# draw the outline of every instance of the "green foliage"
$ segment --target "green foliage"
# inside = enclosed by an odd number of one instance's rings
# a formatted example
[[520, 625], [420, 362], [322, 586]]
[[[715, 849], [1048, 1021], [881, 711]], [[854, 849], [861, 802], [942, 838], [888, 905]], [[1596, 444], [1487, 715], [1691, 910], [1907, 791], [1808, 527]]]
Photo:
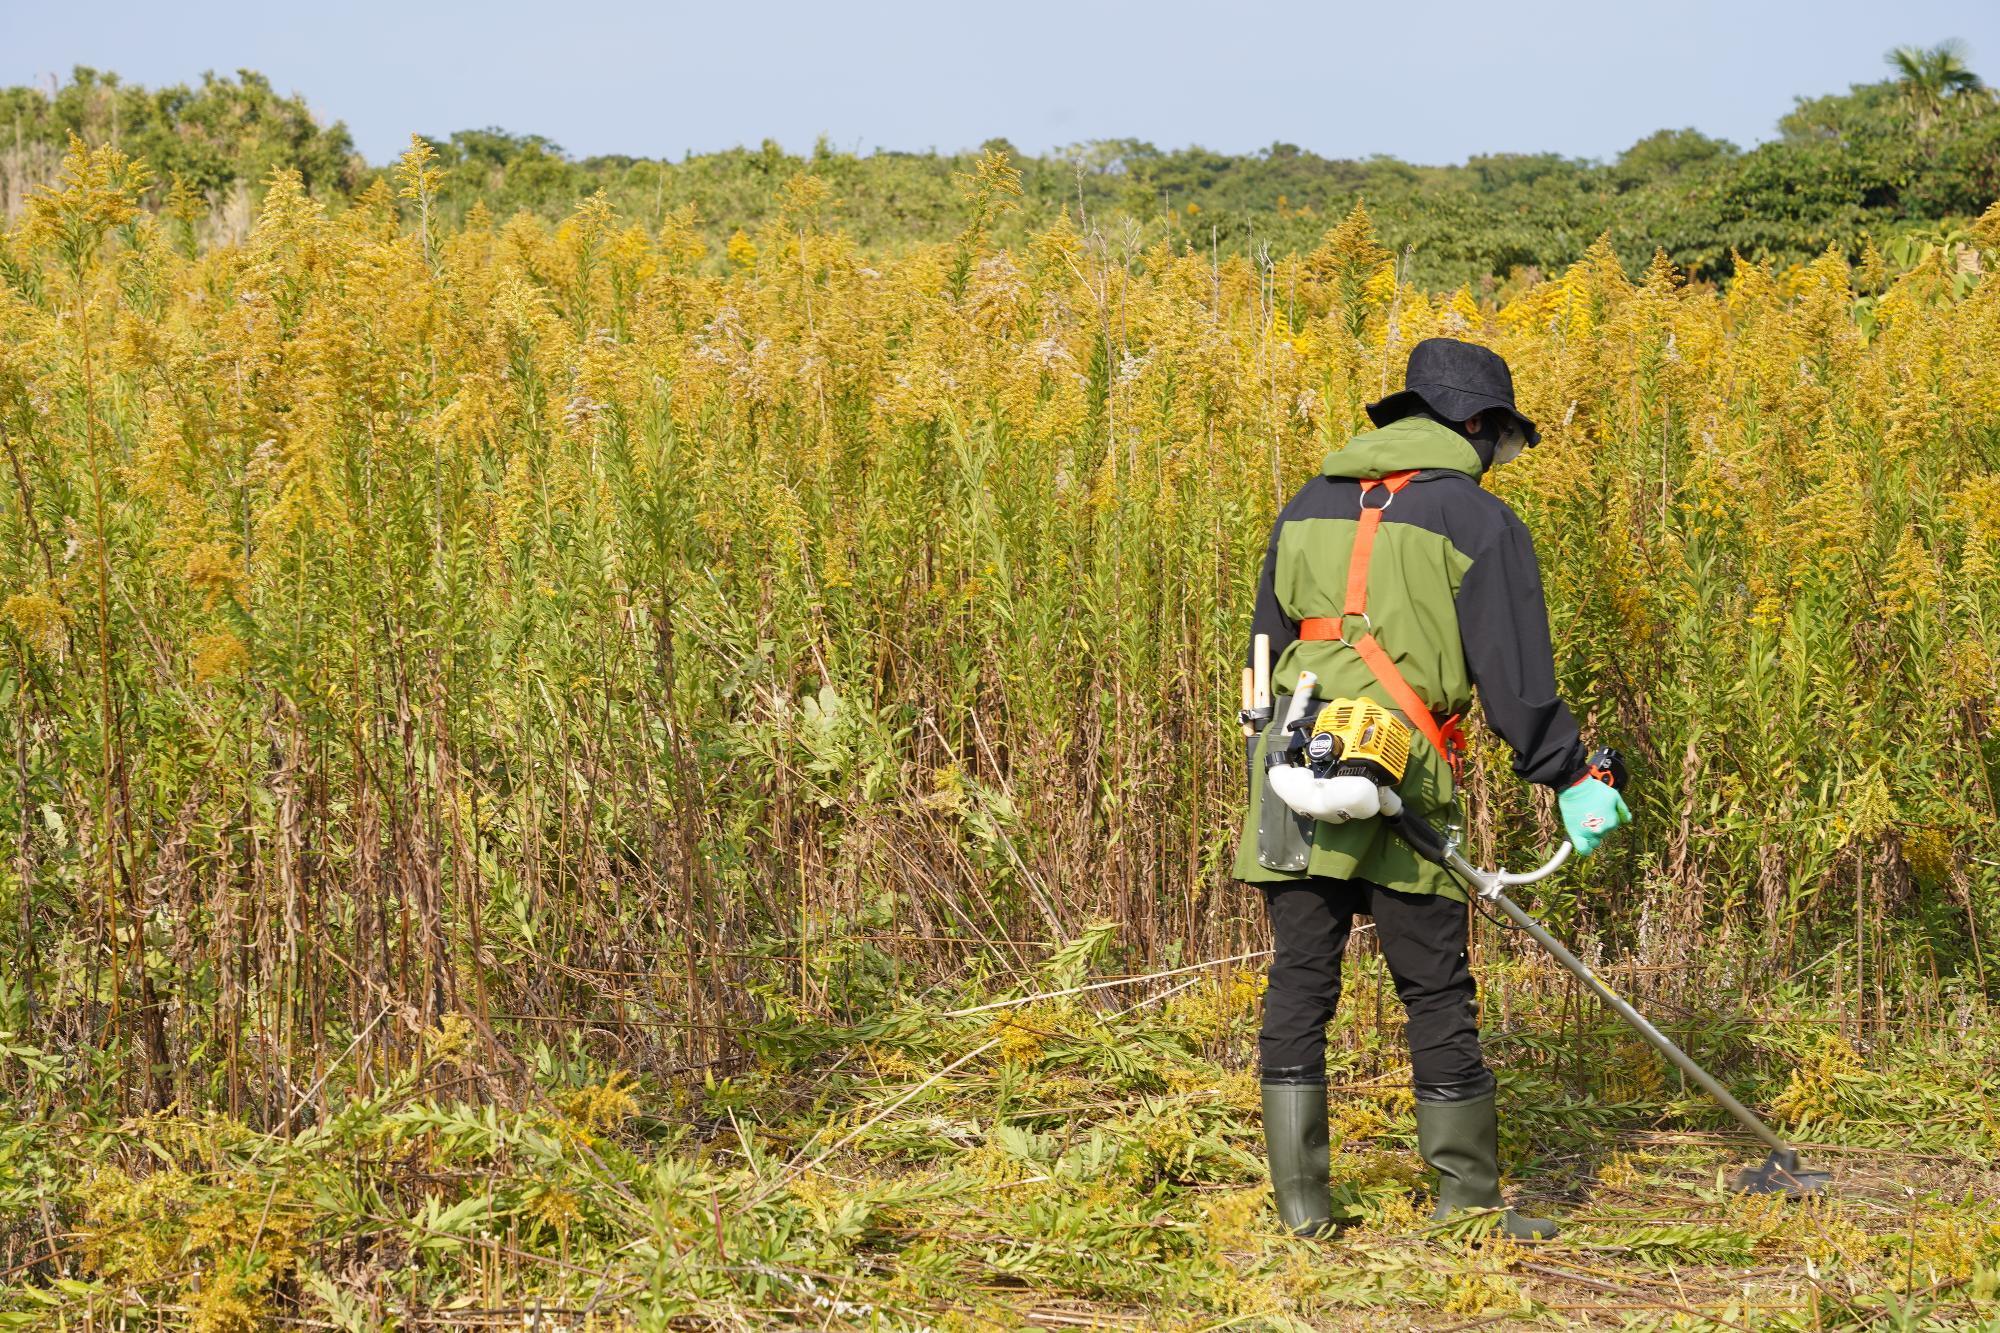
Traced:
[[[1129, 218], [1149, 240], [1233, 254], [1308, 249], [1329, 224], [1364, 199], [1393, 250], [1410, 252], [1409, 278], [1434, 287], [1506, 277], [1520, 268], [1551, 272], [1573, 262], [1605, 232], [1628, 267], [1642, 267], [1657, 248], [1698, 277], [1727, 278], [1739, 257], [1782, 265], [1810, 260], [1833, 244], [1855, 253], [1865, 239], [1975, 216], [2000, 193], [2000, 107], [1951, 45], [1926, 51], [1900, 48], [1889, 57], [1897, 78], [1799, 101], [1772, 141], [1746, 150], [1688, 129], [1653, 133], [1605, 164], [1547, 154], [1477, 156], [1457, 166], [1416, 166], [1388, 158], [1330, 160], [1285, 142], [1245, 156], [1124, 139], [1080, 144], [1046, 157], [1025, 156], [1001, 140], [964, 153], [840, 152], [823, 141], [801, 155], [771, 143], [668, 160], [614, 154], [577, 160], [544, 136], [492, 128], [460, 130], [431, 140], [446, 171], [441, 217], [455, 224], [476, 204], [498, 217], [521, 210], [556, 219], [599, 190], [619, 213], [657, 225], [692, 203], [715, 256], [731, 231], [776, 218], [781, 183], [806, 170], [828, 187], [829, 215], [867, 247], [892, 250], [951, 237], [962, 223], [958, 183], [991, 147], [1008, 153], [1019, 172], [1021, 208], [993, 225], [994, 239], [1011, 245], [1046, 227], [1062, 209], [1098, 221]], [[178, 178], [197, 194], [218, 201], [237, 183], [260, 188], [274, 166], [296, 167], [309, 191], [330, 198], [357, 199], [384, 171], [361, 163], [342, 124], [320, 128], [297, 97], [280, 98], [257, 73], [150, 91], [83, 67], [51, 97], [34, 88], [0, 89], [0, 125], [40, 156], [14, 164], [15, 194], [50, 170], [68, 134], [117, 143], [151, 163], [163, 190]]]
[[[33, 87], [0, 88], [0, 147], [38, 146], [58, 153], [71, 134], [93, 143], [111, 143], [149, 163], [162, 183], [180, 179], [197, 192], [218, 198], [236, 184], [259, 185], [279, 166], [297, 170], [310, 190], [333, 192], [353, 190], [362, 180], [362, 167], [344, 125], [321, 126], [300, 96], [279, 96], [265, 76], [245, 69], [233, 79], [206, 73], [197, 88], [179, 84], [152, 90], [124, 83], [115, 75], [79, 66], [51, 97]], [[30, 164], [14, 161], [11, 172], [22, 172]]]

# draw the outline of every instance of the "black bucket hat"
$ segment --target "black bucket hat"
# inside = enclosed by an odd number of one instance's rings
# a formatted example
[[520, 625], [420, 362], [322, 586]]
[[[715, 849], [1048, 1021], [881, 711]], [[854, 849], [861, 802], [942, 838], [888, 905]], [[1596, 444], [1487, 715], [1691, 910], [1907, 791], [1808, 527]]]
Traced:
[[1427, 406], [1449, 421], [1461, 421], [1494, 409], [1504, 410], [1521, 423], [1528, 445], [1539, 443], [1539, 429], [1515, 408], [1511, 373], [1504, 359], [1490, 349], [1468, 342], [1441, 337], [1422, 340], [1412, 350], [1408, 360], [1405, 388], [1366, 406], [1367, 415], [1378, 428]]

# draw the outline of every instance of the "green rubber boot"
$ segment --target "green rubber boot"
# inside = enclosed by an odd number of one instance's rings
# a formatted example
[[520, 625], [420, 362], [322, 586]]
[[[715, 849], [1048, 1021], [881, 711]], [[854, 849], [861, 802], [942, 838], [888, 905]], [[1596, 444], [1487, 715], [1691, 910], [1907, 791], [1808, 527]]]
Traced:
[[1526, 1217], [1504, 1207], [1500, 1190], [1497, 1150], [1497, 1117], [1493, 1094], [1466, 1100], [1442, 1102], [1418, 1101], [1415, 1106], [1420, 1157], [1439, 1175], [1435, 1221], [1466, 1210], [1502, 1209], [1497, 1222], [1502, 1232], [1516, 1239], [1551, 1239], [1560, 1231], [1557, 1224], [1549, 1219]]
[[1327, 1088], [1324, 1076], [1305, 1077], [1295, 1070], [1271, 1071], [1261, 1083], [1262, 1120], [1272, 1183], [1281, 1222], [1296, 1235], [1316, 1235], [1328, 1230], [1331, 1223], [1329, 1181], [1330, 1159]]

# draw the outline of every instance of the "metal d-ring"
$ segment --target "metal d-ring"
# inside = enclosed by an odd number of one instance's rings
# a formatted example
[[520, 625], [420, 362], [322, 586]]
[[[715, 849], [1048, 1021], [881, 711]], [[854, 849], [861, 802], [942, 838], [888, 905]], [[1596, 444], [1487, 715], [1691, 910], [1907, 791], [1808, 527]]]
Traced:
[[1357, 649], [1358, 645], [1347, 637], [1345, 631], [1345, 624], [1348, 619], [1358, 617], [1363, 621], [1365, 627], [1364, 636], [1372, 636], [1372, 621], [1365, 611], [1344, 611], [1339, 618], [1342, 632], [1338, 642], [1351, 649]]

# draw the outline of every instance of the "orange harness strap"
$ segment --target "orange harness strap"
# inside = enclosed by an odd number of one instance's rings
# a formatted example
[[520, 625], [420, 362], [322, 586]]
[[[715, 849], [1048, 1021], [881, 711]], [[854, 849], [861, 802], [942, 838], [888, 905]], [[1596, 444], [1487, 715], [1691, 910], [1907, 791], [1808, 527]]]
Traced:
[[[1459, 718], [1455, 715], [1440, 724], [1427, 703], [1410, 686], [1376, 638], [1366, 612], [1368, 580], [1375, 538], [1384, 509], [1417, 474], [1411, 470], [1393, 473], [1379, 480], [1361, 479], [1361, 510], [1352, 551], [1343, 614], [1339, 617], [1307, 617], [1300, 621], [1299, 632], [1302, 640], [1342, 642], [1356, 651], [1395, 705], [1458, 774], [1464, 747]], [[1360, 639], [1348, 640], [1343, 632], [1346, 620], [1359, 617], [1365, 629]], [[1369, 493], [1379, 485], [1390, 497], [1382, 506], [1371, 507], [1366, 503]]]

